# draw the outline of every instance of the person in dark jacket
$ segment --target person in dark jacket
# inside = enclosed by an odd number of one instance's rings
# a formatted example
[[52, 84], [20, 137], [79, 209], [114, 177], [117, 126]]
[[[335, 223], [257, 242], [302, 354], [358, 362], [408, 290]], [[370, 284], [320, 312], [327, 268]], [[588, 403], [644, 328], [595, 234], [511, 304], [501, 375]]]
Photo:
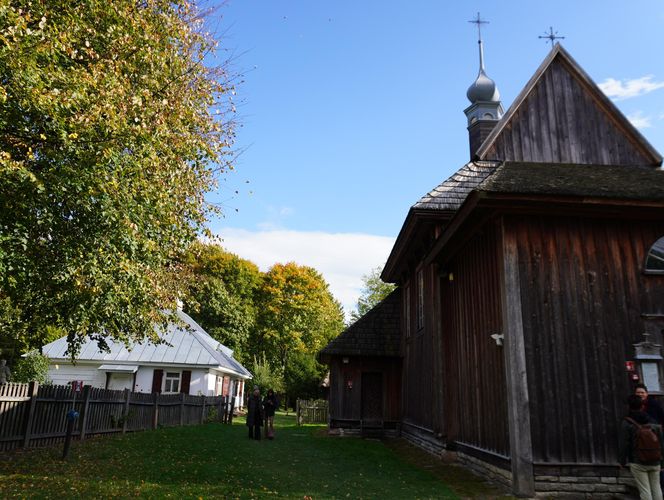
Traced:
[[279, 405], [278, 399], [273, 390], [274, 389], [269, 389], [263, 401], [263, 405], [266, 422], [266, 437], [272, 439], [274, 436], [274, 420], [275, 412]]
[[661, 460], [645, 462], [641, 461], [636, 451], [636, 434], [639, 426], [649, 425], [658, 437], [661, 450], [661, 457], [664, 457], [664, 442], [661, 426], [654, 423], [647, 413], [641, 410], [642, 406], [642, 399], [636, 395], [631, 395], [628, 399], [629, 413], [622, 422], [620, 433], [619, 450], [619, 461], [622, 466], [629, 464], [630, 471], [635, 480], [641, 500], [662, 500], [662, 490], [660, 486], [660, 480]]
[[648, 414], [653, 422], [664, 427], [664, 410], [658, 401], [649, 396], [646, 384], [640, 383], [635, 386], [635, 394], [641, 398], [642, 404], [641, 410]]
[[253, 394], [249, 398], [247, 404], [247, 409], [246, 424], [249, 428], [249, 438], [259, 440], [261, 439], [261, 429], [263, 422], [263, 413], [262, 404], [260, 396], [260, 391], [258, 386], [254, 386]]

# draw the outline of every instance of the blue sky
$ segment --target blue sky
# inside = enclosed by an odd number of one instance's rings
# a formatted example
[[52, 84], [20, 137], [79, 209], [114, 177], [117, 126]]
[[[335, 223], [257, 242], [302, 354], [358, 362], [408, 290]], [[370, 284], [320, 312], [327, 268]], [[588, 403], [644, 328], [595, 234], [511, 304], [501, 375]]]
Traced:
[[477, 28], [467, 22], [479, 12], [491, 23], [483, 27], [487, 74], [496, 81], [506, 110], [547, 54], [549, 45], [537, 38], [551, 26], [563, 36], [562, 44], [659, 151], [664, 152], [664, 66], [662, 30], [664, 23], [664, 4], [660, 0], [622, 1], [491, 1], [459, 2], [414, 0], [410, 2], [362, 0], [231, 0], [213, 15], [223, 35], [221, 45], [234, 53], [236, 69], [245, 75], [238, 89], [238, 148], [243, 150], [235, 169], [211, 198], [222, 203], [226, 216], [211, 222], [227, 248], [267, 269], [272, 263], [293, 261], [319, 268], [346, 309], [351, 308], [359, 292], [361, 275], [384, 262], [410, 206], [469, 159], [464, 108], [469, 104], [464, 94], [478, 73]]

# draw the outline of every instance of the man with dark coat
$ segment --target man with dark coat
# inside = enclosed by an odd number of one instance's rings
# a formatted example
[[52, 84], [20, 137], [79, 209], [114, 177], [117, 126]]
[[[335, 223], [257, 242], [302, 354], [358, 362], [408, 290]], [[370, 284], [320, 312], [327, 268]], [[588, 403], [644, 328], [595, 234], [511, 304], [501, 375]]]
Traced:
[[249, 438], [259, 440], [261, 439], [261, 429], [263, 422], [263, 412], [262, 403], [258, 386], [254, 386], [253, 394], [249, 398], [247, 404], [247, 409], [246, 424], [249, 428]]
[[[661, 426], [654, 423], [647, 413], [641, 410], [642, 401], [639, 395], [631, 395], [628, 399], [629, 412], [622, 422], [619, 441], [619, 462], [621, 466], [628, 465], [639, 491], [641, 500], [662, 500], [662, 490], [660, 486], [660, 474], [662, 458], [664, 454], [664, 442]], [[659, 442], [659, 459], [645, 460], [637, 447], [637, 433], [642, 426], [648, 426], [655, 434]]]

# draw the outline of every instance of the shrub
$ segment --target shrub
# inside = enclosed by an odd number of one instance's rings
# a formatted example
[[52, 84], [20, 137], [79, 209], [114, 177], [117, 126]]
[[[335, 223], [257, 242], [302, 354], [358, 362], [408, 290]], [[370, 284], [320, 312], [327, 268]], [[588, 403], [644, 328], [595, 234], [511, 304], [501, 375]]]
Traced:
[[17, 361], [12, 373], [11, 381], [16, 382], [29, 383], [27, 382], [35, 381], [41, 384], [45, 384], [50, 382], [48, 377], [49, 359], [47, 356], [41, 354], [36, 351], [32, 351]]

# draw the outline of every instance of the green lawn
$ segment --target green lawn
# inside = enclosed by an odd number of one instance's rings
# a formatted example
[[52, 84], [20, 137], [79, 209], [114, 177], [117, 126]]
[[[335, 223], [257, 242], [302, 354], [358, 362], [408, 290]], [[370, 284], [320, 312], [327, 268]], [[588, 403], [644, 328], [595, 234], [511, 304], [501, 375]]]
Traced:
[[[61, 447], [13, 452], [0, 461], [0, 497], [39, 497], [43, 498], [102, 497], [246, 498], [263, 497], [292, 498], [426, 498], [460, 498], [441, 479], [440, 475], [419, 464], [410, 455], [377, 441], [327, 436], [323, 426], [295, 426], [293, 417], [278, 415], [275, 441], [250, 441], [242, 418], [232, 426], [217, 424], [163, 429], [119, 436], [92, 439], [83, 443], [74, 442], [68, 462], [60, 460]], [[472, 493], [467, 484], [468, 475], [462, 472], [458, 492], [465, 497]], [[476, 493], [482, 496], [492, 496], [486, 486], [478, 483]]]

